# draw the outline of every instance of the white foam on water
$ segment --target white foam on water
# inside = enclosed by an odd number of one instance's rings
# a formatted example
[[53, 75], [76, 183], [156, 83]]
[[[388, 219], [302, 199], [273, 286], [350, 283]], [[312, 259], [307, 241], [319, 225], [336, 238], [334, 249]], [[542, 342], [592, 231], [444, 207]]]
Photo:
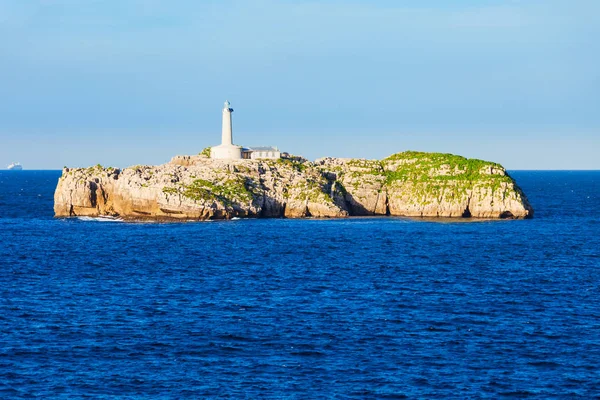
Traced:
[[123, 222], [123, 220], [119, 218], [104, 216], [106, 217], [97, 217], [81, 216], [76, 218], [81, 221], [108, 222]]

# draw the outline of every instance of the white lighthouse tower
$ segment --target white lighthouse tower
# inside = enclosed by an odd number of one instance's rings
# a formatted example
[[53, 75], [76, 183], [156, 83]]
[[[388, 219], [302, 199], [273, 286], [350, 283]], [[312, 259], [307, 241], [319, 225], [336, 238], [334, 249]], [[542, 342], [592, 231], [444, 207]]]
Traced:
[[225, 101], [222, 113], [222, 144], [211, 148], [211, 159], [242, 159], [242, 147], [233, 144], [232, 135], [232, 112], [234, 111], [230, 106], [230, 102]]

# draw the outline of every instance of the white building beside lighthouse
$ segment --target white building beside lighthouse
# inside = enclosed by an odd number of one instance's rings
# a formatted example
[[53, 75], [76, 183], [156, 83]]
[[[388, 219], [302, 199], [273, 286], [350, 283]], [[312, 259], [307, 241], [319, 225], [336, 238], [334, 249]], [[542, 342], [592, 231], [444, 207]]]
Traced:
[[234, 110], [230, 107], [230, 103], [226, 100], [222, 112], [222, 140], [221, 145], [212, 147], [210, 157], [213, 159], [242, 159], [242, 147], [233, 144], [232, 135], [232, 113]]

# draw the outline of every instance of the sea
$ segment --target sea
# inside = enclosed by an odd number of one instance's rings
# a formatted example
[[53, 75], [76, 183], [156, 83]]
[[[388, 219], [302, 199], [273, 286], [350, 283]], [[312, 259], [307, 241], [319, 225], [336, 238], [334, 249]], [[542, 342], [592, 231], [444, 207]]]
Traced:
[[600, 398], [600, 171], [511, 171], [535, 209], [534, 219], [509, 221], [427, 220], [387, 217], [320, 220], [262, 219], [177, 223], [138, 223], [88, 218], [54, 219], [53, 193], [61, 171], [1, 171], [0, 176], [0, 399], [221, 399], [359, 399]]

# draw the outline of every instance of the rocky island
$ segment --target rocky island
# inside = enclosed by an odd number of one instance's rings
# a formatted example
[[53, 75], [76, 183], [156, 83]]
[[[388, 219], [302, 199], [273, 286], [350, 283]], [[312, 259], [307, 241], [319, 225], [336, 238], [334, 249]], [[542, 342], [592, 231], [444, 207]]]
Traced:
[[332, 218], [370, 215], [418, 217], [481, 218], [532, 218], [533, 210], [525, 195], [500, 164], [448, 154], [414, 152], [410, 151], [396, 154], [382, 160], [324, 158], [311, 162], [305, 159], [288, 155], [278, 159], [244, 159], [226, 160], [210, 158], [206, 152], [196, 156], [176, 156], [168, 163], [157, 166], [137, 166], [121, 169], [98, 166], [87, 168], [64, 168], [56, 189], [54, 209], [56, 217], [85, 216], [110, 216], [134, 220], [203, 220], [242, 217]]

